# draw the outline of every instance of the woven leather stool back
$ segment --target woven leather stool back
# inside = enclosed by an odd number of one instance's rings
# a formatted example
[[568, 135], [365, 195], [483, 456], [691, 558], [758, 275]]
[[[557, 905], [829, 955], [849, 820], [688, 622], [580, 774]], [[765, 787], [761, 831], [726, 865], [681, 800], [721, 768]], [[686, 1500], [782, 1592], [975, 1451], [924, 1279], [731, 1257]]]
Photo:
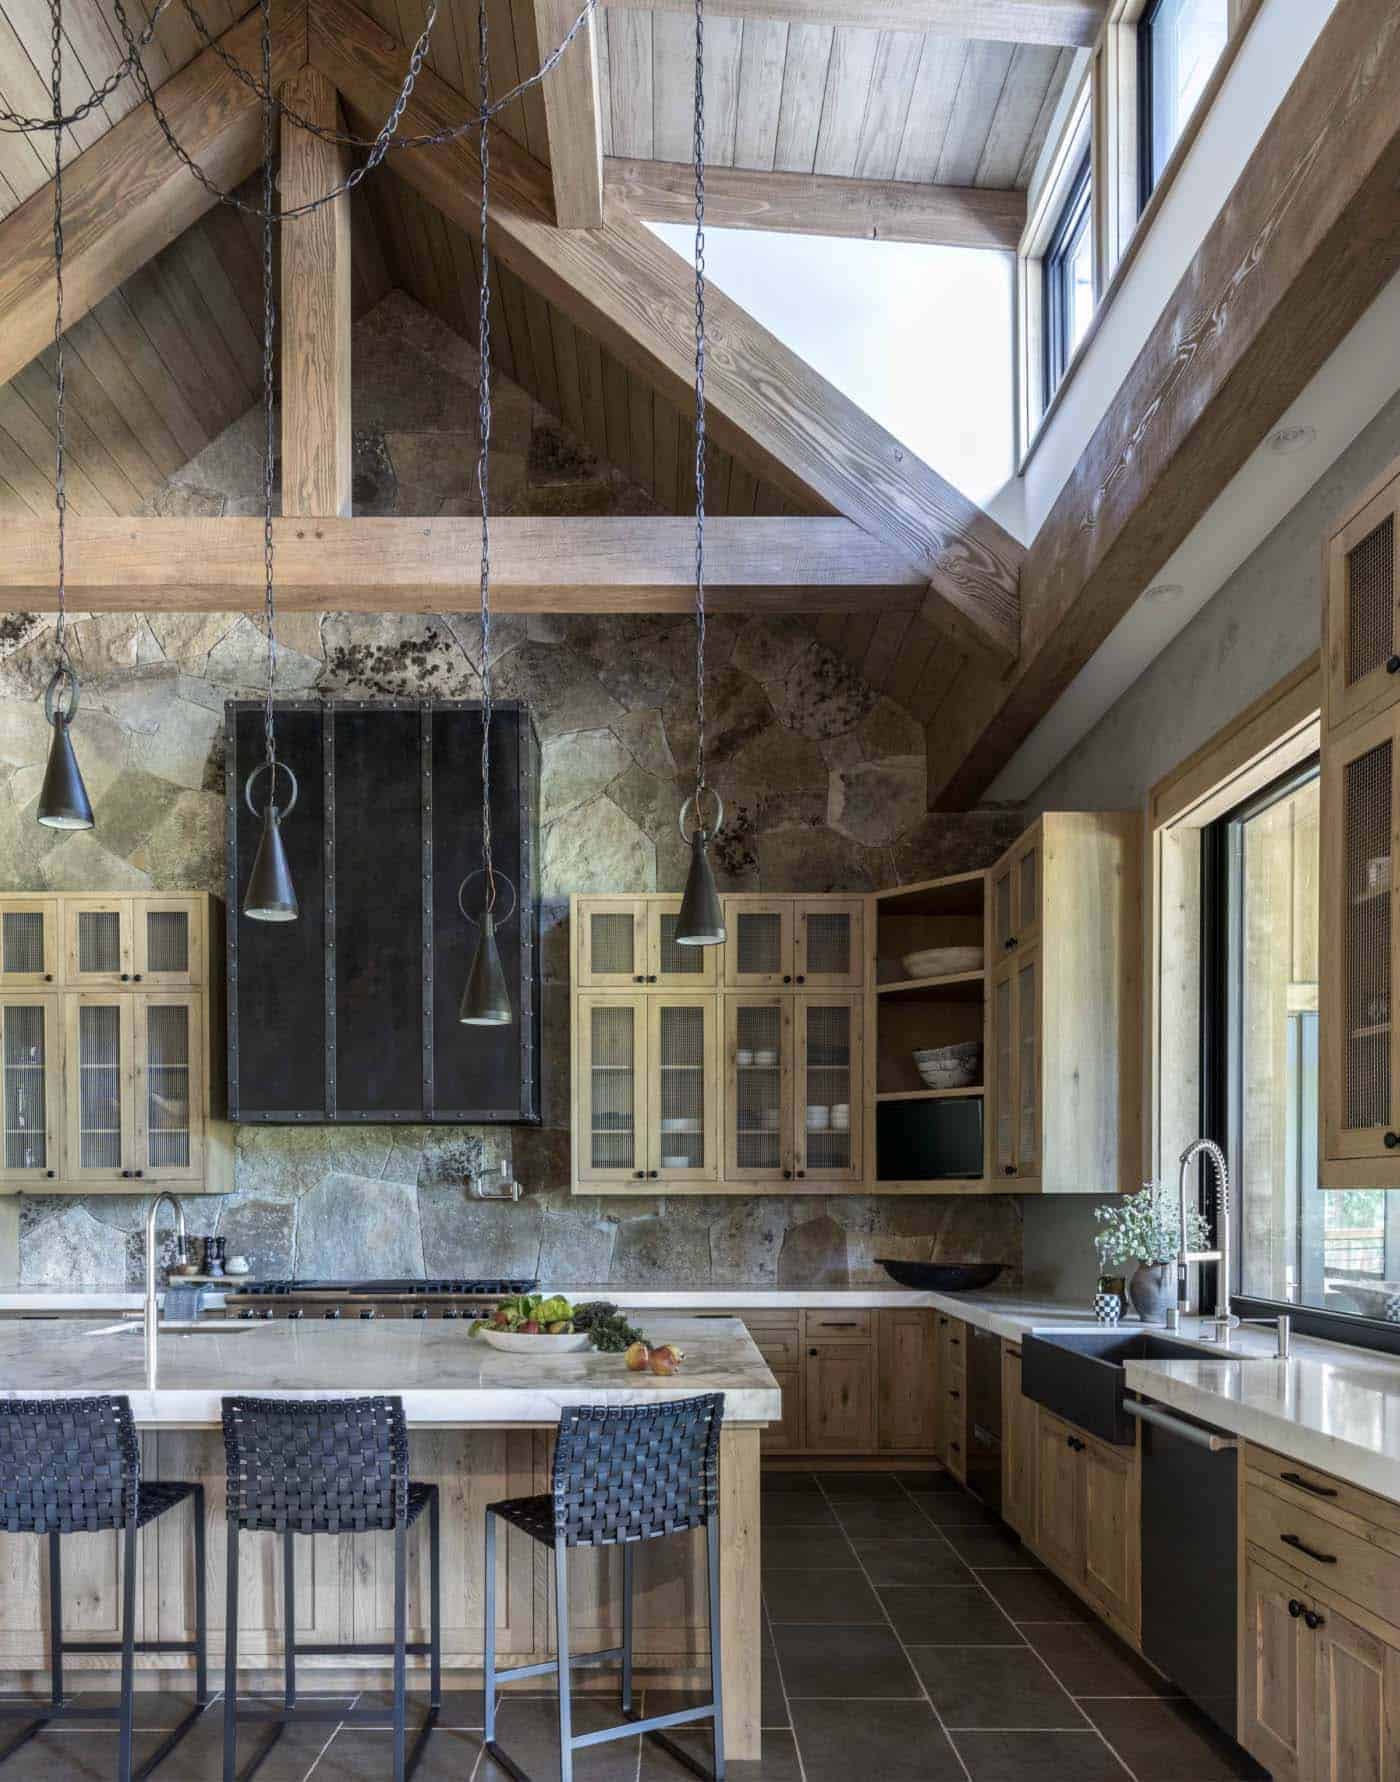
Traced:
[[686, 1400], [642, 1406], [573, 1408], [561, 1415], [554, 1456], [553, 1489], [556, 1536], [567, 1546], [596, 1546], [659, 1537], [703, 1526], [718, 1504], [718, 1449], [723, 1410], [723, 1394], [708, 1394]]
[[407, 1434], [402, 1400], [380, 1396], [322, 1401], [286, 1401], [234, 1396], [223, 1401], [223, 1427], [228, 1473], [228, 1509], [243, 1529], [327, 1533], [393, 1529], [407, 1514], [408, 1478]]
[[0, 1400], [0, 1529], [7, 1533], [66, 1533], [120, 1529], [135, 1508], [139, 1477], [139, 1452], [129, 1400], [124, 1395], [56, 1400]]

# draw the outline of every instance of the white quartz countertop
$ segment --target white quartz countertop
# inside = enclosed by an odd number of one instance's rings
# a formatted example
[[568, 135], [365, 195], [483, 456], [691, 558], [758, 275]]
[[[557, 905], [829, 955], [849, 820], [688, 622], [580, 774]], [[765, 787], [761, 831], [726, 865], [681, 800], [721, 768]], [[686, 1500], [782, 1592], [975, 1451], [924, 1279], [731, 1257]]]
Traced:
[[0, 1324], [0, 1397], [128, 1393], [138, 1425], [217, 1426], [223, 1395], [240, 1393], [302, 1399], [351, 1394], [393, 1393], [403, 1396], [408, 1422], [417, 1425], [552, 1424], [568, 1405], [628, 1405], [722, 1391], [728, 1420], [767, 1423], [781, 1416], [781, 1390], [741, 1323], [674, 1317], [649, 1320], [648, 1337], [677, 1343], [686, 1352], [682, 1373], [668, 1378], [628, 1371], [621, 1354], [584, 1353], [543, 1357], [504, 1353], [471, 1336], [462, 1322], [403, 1320], [342, 1323], [279, 1320], [160, 1336], [158, 1389], [146, 1390], [141, 1327], [113, 1332], [109, 1323], [85, 1319]]

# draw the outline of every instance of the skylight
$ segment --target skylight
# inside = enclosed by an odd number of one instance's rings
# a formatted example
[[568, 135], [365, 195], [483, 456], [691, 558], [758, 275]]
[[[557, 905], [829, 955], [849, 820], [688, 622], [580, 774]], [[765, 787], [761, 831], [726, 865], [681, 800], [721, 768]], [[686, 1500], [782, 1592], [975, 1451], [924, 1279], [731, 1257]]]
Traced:
[[[714, 283], [933, 468], [979, 505], [986, 505], [1013, 473], [1013, 256], [976, 249], [715, 228], [706, 227], [706, 270]], [[656, 234], [691, 261], [694, 231], [686, 225], [652, 224]]]

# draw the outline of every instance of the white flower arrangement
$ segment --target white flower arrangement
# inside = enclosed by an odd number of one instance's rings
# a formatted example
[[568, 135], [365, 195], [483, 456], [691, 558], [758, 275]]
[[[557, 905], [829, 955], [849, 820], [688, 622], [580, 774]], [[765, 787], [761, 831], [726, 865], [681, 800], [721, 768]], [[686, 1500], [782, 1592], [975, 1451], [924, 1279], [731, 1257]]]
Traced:
[[[1177, 1196], [1161, 1184], [1146, 1183], [1138, 1194], [1095, 1208], [1095, 1218], [1106, 1228], [1094, 1238], [1102, 1269], [1130, 1261], [1152, 1264], [1174, 1261], [1182, 1245], [1181, 1221]], [[1195, 1251], [1206, 1249], [1209, 1237], [1208, 1224], [1200, 1212], [1187, 1208], [1184, 1249]]]

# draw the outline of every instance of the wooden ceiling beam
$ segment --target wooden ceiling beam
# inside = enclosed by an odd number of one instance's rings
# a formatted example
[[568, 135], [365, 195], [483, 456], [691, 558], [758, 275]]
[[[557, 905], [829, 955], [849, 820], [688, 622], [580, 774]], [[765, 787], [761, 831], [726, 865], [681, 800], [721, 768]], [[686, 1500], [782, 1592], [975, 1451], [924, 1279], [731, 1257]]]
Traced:
[[[723, 0], [723, 16], [783, 21], [829, 27], [862, 27], [884, 31], [901, 30], [962, 38], [1088, 48], [1095, 43], [1107, 12], [1107, 0]], [[693, 0], [608, 0], [608, 4], [654, 11], [693, 11]]]
[[1009, 671], [963, 675], [933, 716], [928, 731], [930, 801], [934, 808], [963, 809], [976, 802], [1400, 267], [1400, 11], [1363, 0], [1339, 1], [1066, 483], [1028, 553], [1022, 577], [1022, 654]]
[[[64, 169], [64, 296], [66, 321], [71, 326], [202, 216], [215, 202], [169, 149], [147, 105], [130, 112]], [[207, 48], [157, 91], [176, 138], [214, 183], [225, 190], [236, 186], [261, 163], [262, 110], [256, 96]], [[0, 386], [12, 379], [51, 342], [54, 322], [53, 199], [51, 183], [36, 191], [0, 223]], [[280, 85], [305, 63], [305, 0], [273, 0], [274, 79]], [[219, 44], [249, 70], [258, 67], [260, 20], [256, 10], [221, 36]]]
[[[590, 518], [498, 518], [492, 521], [492, 598], [497, 611], [572, 613], [686, 613], [694, 601], [694, 522], [690, 517]], [[321, 611], [458, 611], [474, 606], [479, 590], [480, 518], [362, 518], [352, 519], [277, 519], [274, 523], [279, 607]], [[258, 610], [264, 597], [262, 518], [80, 518], [70, 515], [67, 528], [66, 583], [69, 606], [80, 610], [181, 612]], [[819, 613], [922, 605], [923, 581], [916, 571], [843, 518], [715, 518], [707, 522], [707, 591], [713, 610]], [[56, 540], [52, 523], [0, 519], [0, 611], [53, 611], [56, 605]]]
[[[718, 444], [738, 453], [783, 491], [830, 506], [925, 576], [937, 622], [954, 630], [971, 648], [1002, 661], [1015, 655], [1019, 636], [1019, 543], [712, 284], [708, 296], [710, 347], [707, 375], [710, 426]], [[492, 147], [492, 237], [495, 253], [531, 286], [685, 413], [693, 413], [693, 273], [689, 264], [640, 223], [617, 217], [600, 230], [561, 230], [554, 225], [550, 172], [501, 133]], [[310, 54], [362, 126], [383, 117], [400, 90], [405, 50], [350, 0], [314, 0], [310, 17]], [[479, 223], [480, 167], [470, 140], [461, 136], [430, 152], [399, 155], [394, 170], [451, 220], [471, 230]], [[468, 102], [424, 68], [401, 122], [405, 135], [436, 131], [471, 117]]]
[[[706, 221], [722, 227], [1015, 251], [1025, 228], [1026, 192], [707, 166], [705, 176]], [[694, 223], [694, 173], [688, 164], [609, 157], [604, 164], [605, 200], [609, 213], [640, 221]]]
[[[603, 223], [603, 159], [598, 67], [595, 43], [596, 13], [589, 15], [543, 86], [556, 223], [563, 228], [598, 228]], [[579, 13], [575, 0], [531, 0], [541, 57], [547, 56], [560, 44]]]

